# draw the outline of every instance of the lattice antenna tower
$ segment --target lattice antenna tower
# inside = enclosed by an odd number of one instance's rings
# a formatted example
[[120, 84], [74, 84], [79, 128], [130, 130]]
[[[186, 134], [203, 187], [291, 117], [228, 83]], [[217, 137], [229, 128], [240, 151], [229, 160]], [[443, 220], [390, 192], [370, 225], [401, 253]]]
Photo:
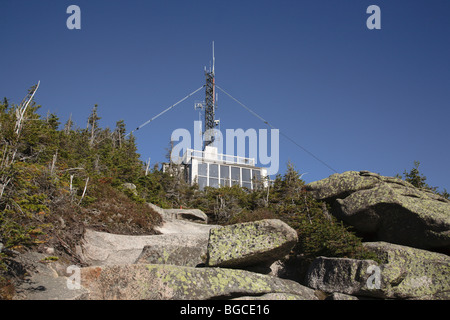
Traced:
[[212, 69], [211, 66], [208, 72], [205, 66], [205, 76], [206, 80], [205, 91], [205, 98], [204, 107], [205, 111], [204, 134], [204, 148], [211, 144], [215, 141], [214, 130], [219, 124], [219, 120], [215, 120], [215, 110], [217, 107], [217, 99], [215, 89], [215, 63], [214, 44], [214, 40], [212, 43], [212, 52], [213, 56]]

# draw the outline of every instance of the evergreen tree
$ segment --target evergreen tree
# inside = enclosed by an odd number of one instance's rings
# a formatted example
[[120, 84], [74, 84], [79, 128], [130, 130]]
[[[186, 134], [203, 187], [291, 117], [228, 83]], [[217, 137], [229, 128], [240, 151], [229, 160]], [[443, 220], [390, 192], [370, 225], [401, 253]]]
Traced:
[[[426, 183], [427, 178], [419, 171], [420, 162], [418, 161], [414, 161], [414, 167], [408, 172], [406, 169], [404, 172], [404, 180], [410, 183], [415, 187], [425, 189], [442, 196], [447, 199], [450, 199], [450, 195], [445, 188], [442, 192], [438, 192], [438, 187], [434, 187], [430, 186]], [[397, 174], [396, 177], [402, 179], [402, 176]]]
[[90, 115], [88, 119], [87, 128], [90, 137], [89, 140], [89, 145], [91, 148], [94, 144], [97, 132], [99, 127], [98, 123], [101, 118], [99, 117], [97, 112], [98, 106], [99, 105], [95, 104]]
[[6, 111], [7, 108], [8, 110], [9, 104], [8, 100], [5, 96], [3, 100], [0, 104], [0, 112], [2, 113]]
[[120, 120], [116, 122], [116, 127], [113, 133], [113, 146], [117, 148], [117, 147], [120, 148], [122, 147], [122, 143], [124, 140], [126, 131], [125, 124], [124, 120]]
[[405, 169], [404, 173], [405, 177], [405, 181], [406, 181], [410, 183], [414, 186], [418, 188], [422, 188], [431, 189], [426, 182], [425, 182], [427, 178], [419, 171], [420, 162], [418, 161], [414, 161], [414, 166], [408, 173]]
[[60, 126], [59, 118], [53, 113], [52, 113], [48, 116], [47, 121], [47, 122], [49, 126], [52, 130], [58, 130], [59, 124]]

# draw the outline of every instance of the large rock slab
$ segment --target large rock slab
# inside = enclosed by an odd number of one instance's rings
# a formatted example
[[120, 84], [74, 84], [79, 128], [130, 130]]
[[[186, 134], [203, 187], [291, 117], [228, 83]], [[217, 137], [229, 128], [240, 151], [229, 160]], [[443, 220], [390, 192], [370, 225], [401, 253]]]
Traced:
[[191, 221], [198, 223], [202, 223], [207, 224], [208, 222], [208, 217], [202, 210], [196, 209], [184, 209], [180, 208], [182, 209], [165, 209], [165, 212], [170, 215], [171, 215], [176, 218], [175, 219]]
[[361, 300], [357, 297], [340, 293], [335, 292], [325, 298], [324, 300]]
[[249, 266], [270, 264], [283, 257], [289, 253], [298, 240], [296, 231], [280, 220], [276, 219], [267, 219], [258, 221], [237, 224], [211, 229], [209, 236], [206, 265], [209, 266], [232, 267], [240, 268]]
[[428, 251], [384, 242], [372, 242], [363, 244], [364, 246], [377, 254], [379, 258], [383, 263], [380, 265], [383, 295], [388, 298], [409, 299], [450, 299], [450, 256], [443, 254]]
[[331, 293], [337, 292], [349, 295], [389, 299], [450, 299], [450, 257], [446, 255], [419, 249], [382, 242], [364, 243], [366, 248], [376, 253], [381, 262], [380, 264], [371, 260], [357, 260], [353, 259], [320, 257], [314, 260], [308, 272], [306, 283], [309, 287]]
[[323, 200], [334, 200], [338, 198], [342, 199], [357, 191], [369, 189], [379, 183], [381, 179], [378, 175], [372, 174], [363, 174], [363, 172], [352, 171], [348, 171], [340, 174], [334, 174], [324, 179], [312, 182], [306, 185], [306, 190], [310, 191], [316, 199]]
[[65, 276], [71, 276], [66, 272], [68, 266], [58, 261], [49, 260], [47, 255], [35, 252], [26, 252], [14, 258], [14, 266], [8, 266], [19, 271], [19, 276], [23, 280], [15, 284], [15, 294], [12, 300], [78, 300], [86, 299], [88, 295], [88, 291], [84, 288], [69, 288], [68, 284], [68, 278]]
[[194, 268], [169, 265], [136, 264], [132, 265], [93, 267], [82, 268], [81, 273], [81, 285], [90, 292], [86, 299], [97, 300], [189, 300], [222, 299], [262, 295], [272, 293], [281, 293], [293, 295], [297, 298], [301, 297], [306, 300], [317, 300], [313, 290], [292, 281], [240, 270], [217, 268]]
[[81, 254], [87, 264], [92, 265], [115, 265], [132, 264], [136, 262], [141, 255], [145, 247], [151, 248], [160, 252], [161, 255], [165, 255], [164, 250], [165, 247], [180, 250], [184, 248], [190, 248], [201, 247], [205, 252], [209, 234], [205, 232], [189, 234], [191, 233], [180, 234], [172, 233], [159, 235], [139, 236], [121, 235], [95, 231], [89, 229], [85, 231], [84, 238], [82, 239]]
[[160, 214], [164, 219], [169, 220], [181, 220], [192, 221], [197, 223], [206, 224], [208, 223], [208, 217], [202, 210], [196, 209], [189, 209], [185, 208], [175, 209], [164, 209], [151, 203], [147, 203], [148, 206]]
[[400, 179], [382, 176], [366, 171], [349, 171], [341, 174], [334, 174], [325, 179], [307, 184], [306, 189], [311, 192], [316, 199], [324, 200], [332, 204], [332, 213], [367, 236], [383, 241], [425, 249], [448, 250], [450, 246], [450, 201], [440, 196], [428, 191], [416, 188], [409, 183]]
[[374, 266], [378, 267], [378, 265], [375, 261], [369, 260], [360, 260], [344, 258], [317, 257], [311, 265], [307, 275], [306, 284], [309, 287], [331, 293], [337, 292], [349, 295], [364, 295], [373, 296], [374, 294], [373, 289], [370, 289], [367, 285], [367, 281], [371, 275], [369, 267]]
[[135, 263], [158, 264], [168, 264], [173, 265], [195, 267], [204, 264], [207, 250], [208, 239], [198, 239], [198, 243], [194, 246], [180, 245], [148, 245], [144, 247], [142, 252]]
[[[243, 296], [238, 298], [232, 299], [235, 300], [286, 300], [305, 300], [305, 299], [305, 296], [287, 293], [269, 293], [259, 296]], [[317, 300], [315, 297], [313, 300]], [[306, 300], [310, 300], [312, 299], [307, 299]]]

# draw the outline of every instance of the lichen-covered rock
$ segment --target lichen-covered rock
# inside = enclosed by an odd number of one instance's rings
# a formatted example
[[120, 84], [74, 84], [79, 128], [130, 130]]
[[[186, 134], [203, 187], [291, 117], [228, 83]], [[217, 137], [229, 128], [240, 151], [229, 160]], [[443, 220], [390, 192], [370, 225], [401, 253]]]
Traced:
[[[234, 300], [305, 300], [305, 296], [288, 293], [269, 293], [259, 296], [245, 296], [233, 299]], [[318, 299], [314, 299], [312, 300], [316, 300]], [[306, 299], [309, 300], [311, 299]]]
[[144, 247], [141, 254], [135, 263], [158, 264], [169, 264], [173, 265], [194, 267], [204, 263], [204, 257], [206, 257], [207, 239], [200, 239], [195, 246], [177, 245], [148, 245]]
[[295, 282], [241, 270], [214, 268], [197, 268], [168, 265], [135, 264], [133, 265], [94, 267], [89, 267], [81, 269], [81, 285], [89, 291], [88, 299], [95, 300], [195, 300], [237, 298], [235, 297], [262, 295], [270, 293], [282, 293], [291, 294], [309, 300], [315, 300], [314, 291]]
[[369, 260], [360, 260], [345, 258], [340, 258], [318, 257], [312, 263], [307, 273], [306, 284], [309, 287], [330, 293], [337, 292], [349, 295], [366, 295], [373, 296], [374, 294], [373, 289], [367, 286], [369, 278], [372, 274], [369, 267], [378, 265], [375, 261]]
[[361, 300], [357, 297], [340, 293], [335, 292], [325, 298], [324, 300]]
[[333, 200], [337, 198], [344, 198], [356, 191], [368, 189], [377, 184], [380, 180], [377, 175], [368, 174], [362, 175], [361, 172], [353, 171], [348, 171], [340, 174], [337, 173], [332, 175], [327, 178], [317, 181], [312, 182], [306, 185], [306, 190], [310, 191], [316, 199], [323, 200]]
[[382, 176], [366, 171], [350, 171], [339, 174], [334, 174], [325, 179], [308, 184], [306, 188], [318, 199], [327, 201], [332, 204], [332, 213], [361, 232], [382, 241], [426, 249], [445, 249], [450, 247], [450, 201], [428, 191], [416, 188], [409, 183], [400, 179]]
[[209, 236], [206, 266], [232, 267], [239, 268], [256, 265], [270, 264], [288, 254], [298, 240], [296, 231], [280, 220], [274, 219], [267, 219], [258, 221], [237, 224], [211, 229]]
[[444, 254], [383, 242], [374, 242], [370, 243], [365, 243], [364, 246], [378, 255], [379, 259], [383, 261], [381, 268], [382, 289], [385, 298], [412, 299], [450, 299], [450, 257]]
[[381, 263], [377, 263], [371, 260], [358, 260], [343, 258], [334, 258], [320, 257], [314, 260], [308, 272], [306, 283], [309, 287], [330, 293], [337, 292], [350, 295], [389, 299], [450, 299], [450, 257], [446, 255], [414, 248], [382, 242], [364, 243], [366, 248], [376, 253]]

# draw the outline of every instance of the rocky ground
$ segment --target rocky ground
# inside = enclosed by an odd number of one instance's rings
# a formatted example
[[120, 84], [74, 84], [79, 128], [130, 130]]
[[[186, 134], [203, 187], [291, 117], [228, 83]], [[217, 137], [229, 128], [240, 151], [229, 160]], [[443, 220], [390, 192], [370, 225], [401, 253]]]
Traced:
[[164, 209], [148, 204], [164, 218], [158, 235], [138, 236], [117, 235], [87, 229], [75, 253], [82, 264], [72, 265], [62, 259], [55, 261], [51, 257], [51, 248], [45, 253], [31, 252], [19, 255], [15, 259], [17, 273], [22, 273], [25, 279], [16, 289], [15, 299], [121, 299], [201, 299], [279, 299], [296, 300], [343, 299], [347, 300], [370, 299], [450, 299], [450, 258], [447, 254], [450, 246], [450, 201], [416, 188], [404, 181], [363, 171], [336, 174], [306, 186], [319, 199], [327, 201], [332, 207], [332, 213], [354, 227], [372, 241], [364, 244], [379, 257], [377, 261], [340, 258], [317, 257], [301, 280], [286, 275], [294, 274], [283, 261], [297, 241], [296, 232], [282, 221], [271, 219], [226, 226], [209, 225], [205, 214], [198, 210]]

